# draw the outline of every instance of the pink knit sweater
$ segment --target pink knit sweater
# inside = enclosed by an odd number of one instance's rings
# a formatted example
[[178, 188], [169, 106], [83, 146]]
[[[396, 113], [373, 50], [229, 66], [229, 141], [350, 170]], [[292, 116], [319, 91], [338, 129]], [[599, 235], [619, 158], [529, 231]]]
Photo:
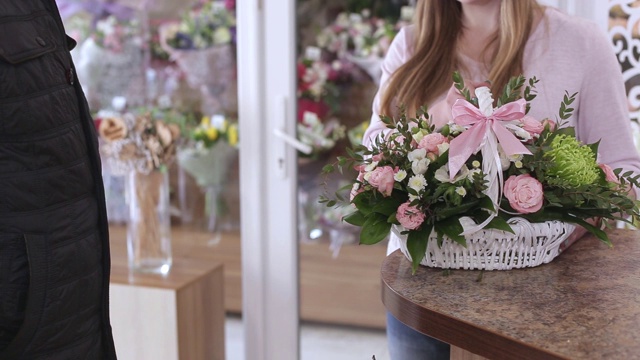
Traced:
[[[546, 118], [556, 119], [565, 90], [571, 94], [578, 92], [574, 113], [568, 121], [568, 126], [575, 126], [578, 138], [587, 144], [600, 141], [598, 161], [609, 165], [613, 168], [623, 168], [640, 174], [640, 157], [634, 145], [631, 133], [629, 113], [621, 71], [611, 45], [602, 31], [594, 23], [575, 17], [571, 17], [553, 8], [547, 8], [543, 19], [532, 33], [526, 45], [524, 59], [524, 72], [526, 77], [537, 77], [540, 81], [537, 85], [538, 97], [532, 101], [530, 115], [540, 120]], [[382, 65], [381, 87], [373, 100], [373, 113], [370, 126], [364, 136], [363, 143], [368, 146], [373, 138], [386, 129], [379, 117], [382, 92], [391, 74], [410, 58], [412, 51], [414, 26], [409, 26], [400, 31], [394, 40]], [[478, 83], [487, 80], [488, 73], [483, 65], [467, 58], [464, 65], [469, 71], [463, 75], [467, 81]], [[393, 238], [390, 250], [397, 248]], [[446, 94], [441, 94], [437, 101], [443, 101]]]

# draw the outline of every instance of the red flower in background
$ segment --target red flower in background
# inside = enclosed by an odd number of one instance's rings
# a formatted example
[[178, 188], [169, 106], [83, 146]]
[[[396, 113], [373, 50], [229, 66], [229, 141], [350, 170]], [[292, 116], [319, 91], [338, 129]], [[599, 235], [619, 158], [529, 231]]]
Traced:
[[298, 98], [298, 103], [297, 116], [298, 122], [302, 121], [304, 113], [309, 112], [315, 113], [320, 119], [324, 119], [328, 115], [329, 111], [329, 106], [325, 103], [321, 101], [315, 101], [310, 99], [302, 98]]
[[236, 7], [236, 1], [234, 0], [224, 0], [225, 8], [230, 11], [234, 11]]

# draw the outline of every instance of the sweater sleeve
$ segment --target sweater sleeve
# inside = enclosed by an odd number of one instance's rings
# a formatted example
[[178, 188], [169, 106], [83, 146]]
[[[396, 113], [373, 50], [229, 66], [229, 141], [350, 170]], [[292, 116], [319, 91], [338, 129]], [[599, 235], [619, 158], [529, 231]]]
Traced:
[[633, 141], [627, 100], [620, 66], [609, 42], [602, 32], [594, 24], [590, 33], [589, 60], [586, 65], [581, 91], [578, 95], [578, 105], [577, 124], [578, 138], [585, 143], [593, 143], [600, 140], [598, 161], [614, 168], [622, 168], [626, 171], [630, 170], [640, 175], [640, 157]]
[[386, 56], [382, 64], [382, 73], [380, 81], [380, 86], [374, 98], [372, 106], [372, 114], [370, 124], [363, 137], [363, 145], [369, 147], [373, 142], [376, 137], [387, 130], [386, 126], [380, 119], [381, 103], [384, 92], [390, 77], [406, 61], [408, 50], [407, 28], [402, 28], [396, 36], [391, 44]]

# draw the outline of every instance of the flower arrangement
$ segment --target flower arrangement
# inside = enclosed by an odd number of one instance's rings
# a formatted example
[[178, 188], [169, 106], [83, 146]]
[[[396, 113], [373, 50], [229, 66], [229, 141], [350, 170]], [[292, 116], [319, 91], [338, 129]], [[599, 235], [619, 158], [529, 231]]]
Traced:
[[97, 46], [118, 53], [123, 51], [126, 43], [130, 41], [137, 42], [140, 47], [140, 30], [139, 23], [135, 20], [126, 21], [124, 20], [119, 20], [115, 15], [111, 15], [103, 19], [97, 21], [95, 29], [91, 36]]
[[335, 146], [337, 141], [343, 139], [345, 136], [345, 127], [339, 123], [336, 119], [332, 119], [323, 123], [318, 116], [318, 115], [312, 112], [304, 112], [302, 121], [297, 123], [298, 140], [312, 147], [312, 152], [311, 156], [315, 156], [331, 149]]
[[129, 112], [122, 114], [115, 112], [106, 112], [98, 113], [98, 132], [104, 143], [101, 148], [114, 173], [125, 174], [131, 171], [147, 174], [155, 170], [164, 170], [173, 159], [175, 155], [176, 143], [180, 136], [180, 130], [177, 124], [167, 122], [162, 118], [161, 113], [145, 110], [138, 113]]
[[298, 120], [301, 122], [304, 112], [314, 112], [321, 118], [325, 118], [330, 112], [334, 112], [337, 107], [339, 92], [336, 82], [338, 81], [340, 67], [339, 64], [331, 64], [322, 60], [320, 54], [320, 49], [313, 47], [308, 47], [305, 52], [304, 56], [299, 59], [297, 63], [297, 74]]
[[170, 46], [175, 49], [187, 50], [192, 49], [203, 49], [219, 45], [230, 44], [234, 39], [236, 22], [234, 13], [228, 7], [235, 5], [230, 3], [226, 6], [222, 3], [212, 1], [208, 1], [199, 7], [187, 12], [183, 17], [181, 22], [173, 24], [165, 29], [166, 43]]
[[[631, 222], [640, 215], [637, 201], [627, 196], [631, 186], [638, 186], [638, 176], [597, 162], [597, 144], [582, 144], [575, 137], [574, 129], [547, 119], [540, 121], [526, 115], [530, 101], [536, 97], [535, 86], [538, 80], [534, 78], [527, 80], [522, 76], [511, 79], [494, 107], [493, 96], [487, 87], [476, 89], [473, 99], [457, 72], [454, 76], [455, 86], [466, 98], [456, 102], [452, 110], [454, 121], [436, 130], [426, 109], [420, 109], [415, 117], [408, 117], [403, 110], [399, 118], [381, 117], [390, 132], [377, 138], [369, 149], [361, 145], [349, 151], [348, 157], [339, 157], [337, 163], [325, 166], [324, 172], [353, 169], [358, 171], [348, 200], [336, 194], [337, 199], [322, 198], [321, 202], [333, 207], [338, 201], [353, 205], [354, 212], [344, 217], [345, 222], [361, 227], [360, 243], [373, 244], [385, 238], [391, 230], [406, 237], [406, 248], [415, 270], [424, 258], [428, 243], [435, 241], [439, 247], [447, 240], [462, 249], [470, 245], [469, 238], [481, 231], [493, 228], [501, 239], [516, 229], [519, 219], [527, 219], [531, 224], [557, 222], [581, 225], [609, 245], [609, 240], [602, 227], [607, 225], [606, 219]], [[569, 118], [577, 94], [565, 94], [560, 106], [558, 120], [563, 121]], [[508, 244], [502, 247], [512, 252], [518, 252]], [[588, 219], [597, 219], [596, 225], [590, 225]], [[487, 243], [487, 236], [482, 236], [480, 242]]]
[[333, 23], [320, 31], [316, 38], [317, 46], [331, 53], [340, 56], [349, 53], [355, 56], [366, 57], [373, 55], [384, 57], [393, 38], [397, 32], [395, 25], [383, 19], [371, 17], [370, 12], [366, 10], [360, 13], [348, 13], [344, 12], [339, 14]]
[[178, 154], [178, 160], [181, 167], [194, 177], [199, 186], [204, 187], [219, 186], [223, 184], [234, 156], [237, 152], [238, 138], [238, 129], [237, 124], [231, 122], [221, 115], [216, 115], [212, 117], [204, 116], [196, 127], [186, 131], [188, 143], [180, 147]]
[[332, 59], [337, 59], [343, 62], [343, 77], [357, 77], [352, 64], [365, 71], [377, 83], [381, 74], [380, 66], [392, 41], [402, 26], [406, 25], [407, 21], [412, 15], [412, 7], [402, 7], [401, 17], [396, 23], [380, 18], [372, 17], [370, 11], [366, 9], [358, 13], [350, 13], [344, 12], [339, 14], [333, 23], [321, 30], [316, 37], [316, 44], [321, 49]]
[[195, 142], [197, 148], [212, 148], [218, 141], [223, 141], [233, 147], [237, 147], [238, 143], [238, 128], [236, 122], [231, 122], [221, 115], [214, 115], [213, 117], [203, 116], [199, 125], [189, 132], [189, 138]]

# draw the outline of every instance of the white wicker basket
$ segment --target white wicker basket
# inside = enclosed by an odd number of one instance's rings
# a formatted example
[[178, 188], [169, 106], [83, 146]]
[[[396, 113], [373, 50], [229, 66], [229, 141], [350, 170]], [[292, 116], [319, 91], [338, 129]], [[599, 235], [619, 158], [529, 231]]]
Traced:
[[[441, 247], [438, 246], [437, 238], [434, 231], [430, 236], [425, 257], [421, 262], [423, 266], [451, 269], [465, 269], [506, 270], [515, 268], [532, 267], [552, 261], [559, 253], [559, 247], [562, 243], [574, 230], [574, 225], [558, 221], [549, 221], [542, 223], [532, 223], [522, 218], [512, 218], [508, 222], [516, 234], [494, 229], [484, 229], [466, 236], [467, 244], [466, 248], [462, 246], [445, 236]], [[411, 262], [411, 257], [408, 252], [406, 242], [408, 237], [400, 233], [406, 229], [394, 225], [391, 232], [400, 238], [400, 249]]]

